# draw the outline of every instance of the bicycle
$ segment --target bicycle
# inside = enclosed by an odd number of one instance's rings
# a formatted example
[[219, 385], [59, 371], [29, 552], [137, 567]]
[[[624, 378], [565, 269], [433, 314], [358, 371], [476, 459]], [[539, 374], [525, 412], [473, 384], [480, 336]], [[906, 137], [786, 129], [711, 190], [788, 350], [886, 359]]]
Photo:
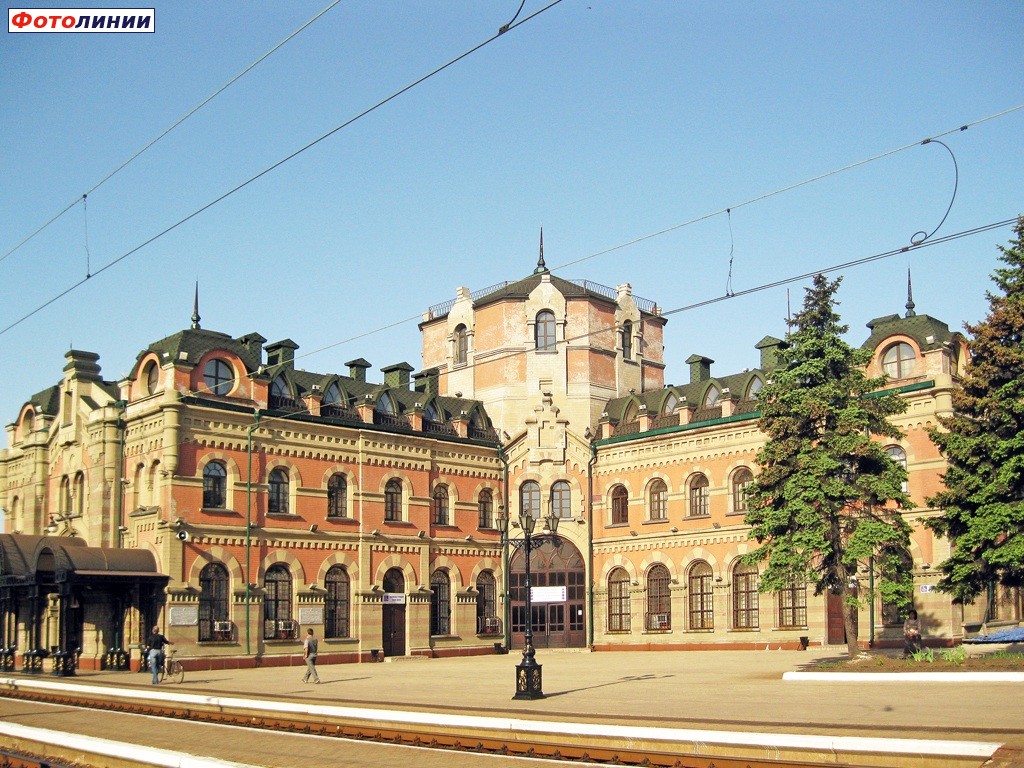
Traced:
[[179, 683], [183, 683], [185, 671], [182, 662], [174, 658], [176, 651], [171, 649], [166, 655], [165, 661], [158, 671], [158, 680], [162, 683], [166, 680], [170, 682]]

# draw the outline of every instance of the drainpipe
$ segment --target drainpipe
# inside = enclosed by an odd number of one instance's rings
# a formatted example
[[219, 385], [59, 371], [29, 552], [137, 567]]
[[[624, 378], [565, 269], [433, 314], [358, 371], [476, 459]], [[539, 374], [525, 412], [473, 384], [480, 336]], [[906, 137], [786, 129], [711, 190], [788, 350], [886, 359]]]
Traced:
[[[501, 538], [502, 550], [503, 588], [503, 616], [504, 644], [506, 649], [511, 649], [511, 637], [510, 620], [511, 614], [509, 580], [510, 574], [509, 542], [507, 534], [502, 534]], [[507, 511], [509, 498], [508, 493], [508, 462], [500, 442], [498, 448], [498, 457], [503, 465], [503, 499], [505, 503], [502, 505]], [[499, 514], [503, 514], [504, 510], [499, 507]]]
[[258, 408], [254, 410], [254, 422], [247, 430], [247, 449], [248, 459], [246, 495], [245, 577], [246, 581], [245, 590], [245, 630], [246, 656], [251, 655], [250, 626], [250, 608], [251, 574], [251, 543], [252, 521], [252, 438], [254, 430], [258, 428], [260, 419], [260, 412]]
[[594, 440], [590, 440], [591, 456], [587, 466], [588, 499], [587, 530], [587, 566], [590, 572], [586, 587], [587, 593], [587, 613], [588, 647], [593, 650], [594, 638], [594, 604], [593, 585], [594, 581], [593, 574], [594, 563], [593, 540], [593, 469], [596, 464], [597, 458], [596, 444]]
[[874, 560], [873, 554], [869, 556], [869, 584], [870, 606], [870, 618], [869, 622], [870, 630], [869, 648], [875, 648], [875, 583]]
[[124, 454], [125, 450], [126, 414], [127, 401], [121, 400], [115, 402], [113, 406], [121, 408], [117, 424], [119, 436], [118, 467], [115, 479], [115, 514], [117, 530], [117, 548], [123, 548], [123, 530], [124, 525], [123, 516], [124, 479], [125, 459]]

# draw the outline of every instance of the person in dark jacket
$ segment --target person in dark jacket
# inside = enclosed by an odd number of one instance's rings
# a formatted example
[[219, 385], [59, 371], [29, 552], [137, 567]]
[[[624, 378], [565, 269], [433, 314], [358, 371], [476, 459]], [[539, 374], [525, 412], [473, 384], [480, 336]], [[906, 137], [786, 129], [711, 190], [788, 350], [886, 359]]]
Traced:
[[148, 657], [148, 661], [152, 675], [152, 685], [158, 684], [158, 674], [164, 662], [164, 646], [173, 644], [165, 636], [160, 633], [158, 626], [154, 626], [150, 635], [147, 639]]

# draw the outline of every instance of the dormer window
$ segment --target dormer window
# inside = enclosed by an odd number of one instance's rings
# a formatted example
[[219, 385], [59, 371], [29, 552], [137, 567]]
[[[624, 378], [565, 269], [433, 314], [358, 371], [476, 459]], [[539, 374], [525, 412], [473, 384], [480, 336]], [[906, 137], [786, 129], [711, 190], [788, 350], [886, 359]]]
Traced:
[[287, 381], [283, 375], [276, 377], [272, 382], [270, 389], [269, 406], [273, 408], [290, 407], [295, 405]]
[[536, 318], [535, 329], [535, 343], [537, 351], [554, 351], [556, 343], [556, 326], [554, 313], [548, 310], [544, 310], [539, 312]]
[[424, 418], [429, 421], [436, 422], [441, 422], [442, 420], [434, 403], [432, 402], [427, 404], [424, 410]]
[[662, 406], [662, 414], [667, 415], [673, 414], [679, 403], [678, 397], [673, 393], [669, 393]]
[[393, 404], [390, 399], [386, 394], [381, 394], [376, 403], [375, 407], [375, 411], [382, 414], [390, 415], [394, 415], [395, 412]]
[[712, 385], [707, 391], [705, 395], [704, 402], [704, 407], [711, 407], [716, 405], [720, 398], [720, 391], [716, 386]]
[[746, 395], [744, 399], [749, 400], [753, 400], [757, 399], [759, 393], [763, 387], [763, 380], [759, 377], [755, 377], [749, 384]]
[[905, 342], [900, 342], [889, 347], [883, 354], [882, 365], [884, 373], [893, 379], [902, 379], [907, 378], [911, 375], [916, 357], [913, 348]]
[[215, 395], [226, 395], [231, 391], [234, 381], [233, 369], [225, 360], [218, 358], [214, 358], [207, 362], [204, 368], [204, 381], [208, 389]]

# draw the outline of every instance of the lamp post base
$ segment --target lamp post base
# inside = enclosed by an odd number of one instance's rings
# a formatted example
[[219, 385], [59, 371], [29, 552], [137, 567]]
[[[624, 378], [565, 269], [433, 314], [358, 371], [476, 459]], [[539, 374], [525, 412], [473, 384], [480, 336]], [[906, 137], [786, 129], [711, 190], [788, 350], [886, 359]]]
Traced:
[[523, 699], [532, 700], [544, 698], [542, 690], [542, 665], [538, 664], [531, 659], [516, 665], [516, 692], [513, 699]]

